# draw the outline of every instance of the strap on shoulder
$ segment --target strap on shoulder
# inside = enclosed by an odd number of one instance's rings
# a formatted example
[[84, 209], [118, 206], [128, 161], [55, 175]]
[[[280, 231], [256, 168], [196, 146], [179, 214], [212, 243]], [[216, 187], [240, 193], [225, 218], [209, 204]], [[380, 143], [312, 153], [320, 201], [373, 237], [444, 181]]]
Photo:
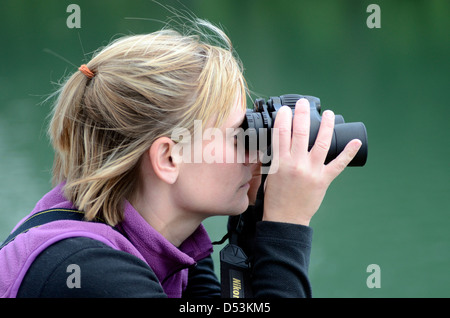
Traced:
[[31, 229], [53, 221], [64, 220], [69, 220], [82, 221], [84, 218], [84, 212], [73, 209], [50, 209], [38, 212], [32, 215], [23, 222], [14, 232], [10, 234], [2, 244], [0, 248], [1, 249], [16, 238], [20, 234], [24, 233]]

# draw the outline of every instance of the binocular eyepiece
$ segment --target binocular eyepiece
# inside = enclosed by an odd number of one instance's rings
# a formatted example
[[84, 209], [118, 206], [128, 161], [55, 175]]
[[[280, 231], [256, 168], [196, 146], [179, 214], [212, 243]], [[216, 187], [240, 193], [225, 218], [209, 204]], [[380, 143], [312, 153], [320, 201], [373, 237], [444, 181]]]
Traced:
[[[294, 115], [295, 105], [300, 98], [306, 98], [310, 104], [310, 124], [309, 145], [308, 150], [310, 150], [314, 144], [319, 130], [321, 119], [320, 111], [321, 111], [320, 99], [316, 97], [296, 94], [289, 94], [276, 97], [270, 97], [267, 102], [263, 99], [256, 99], [254, 103], [254, 110], [247, 110], [242, 127], [245, 131], [247, 129], [257, 136], [259, 145], [259, 138], [267, 138], [267, 145], [270, 145], [271, 130], [278, 111], [282, 106], [290, 106]], [[339, 115], [335, 115], [335, 124], [330, 148], [325, 163], [329, 162], [336, 158], [343, 150], [349, 141], [353, 139], [359, 139], [363, 144], [356, 155], [348, 166], [362, 166], [366, 163], [368, 150], [367, 133], [365, 126], [362, 122], [345, 123], [343, 116]], [[248, 149], [248, 142], [245, 147]]]

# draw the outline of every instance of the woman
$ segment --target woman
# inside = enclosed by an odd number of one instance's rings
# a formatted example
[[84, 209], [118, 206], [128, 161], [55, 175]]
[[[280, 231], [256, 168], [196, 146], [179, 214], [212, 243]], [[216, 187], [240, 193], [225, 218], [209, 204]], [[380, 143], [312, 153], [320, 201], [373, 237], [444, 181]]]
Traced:
[[[193, 149], [207, 149], [212, 139], [176, 140], [170, 138], [176, 127], [186, 128], [195, 136], [194, 121], [200, 121], [203, 128], [215, 128], [224, 135], [222, 155], [231, 154], [237, 159], [235, 136], [226, 133], [227, 128], [238, 128], [245, 115], [247, 90], [240, 63], [233, 55], [230, 41], [223, 32], [206, 22], [197, 20], [198, 25], [208, 28], [212, 38], [223, 42], [222, 46], [209, 44], [203, 35], [185, 35], [166, 29], [151, 34], [124, 37], [115, 41], [99, 52], [68, 79], [59, 91], [49, 131], [55, 152], [53, 176], [55, 188], [43, 197], [27, 219], [35, 220], [42, 215], [58, 215], [63, 211], [83, 211], [84, 220], [58, 219], [46, 222], [14, 237], [0, 251], [0, 292], [3, 297], [215, 297], [220, 295], [220, 284], [214, 273], [211, 255], [212, 245], [201, 223], [207, 217], [218, 215], [237, 215], [245, 211], [255, 198], [254, 194], [260, 183], [258, 164], [235, 160], [209, 163], [204, 160], [186, 160], [185, 153], [173, 151], [179, 143], [190, 143]], [[263, 221], [257, 224], [252, 279], [253, 292], [256, 297], [289, 297], [312, 296], [307, 276], [311, 237], [310, 220], [319, 207], [329, 185], [354, 157], [361, 143], [355, 139], [331, 164], [323, 165], [330, 143], [334, 119], [331, 111], [324, 112], [321, 128], [313, 149], [308, 153], [309, 105], [304, 98], [297, 103], [294, 119], [289, 108], [284, 107], [279, 111], [275, 125], [279, 132], [279, 141], [272, 146], [280, 152], [275, 156], [277, 171], [266, 178]]]

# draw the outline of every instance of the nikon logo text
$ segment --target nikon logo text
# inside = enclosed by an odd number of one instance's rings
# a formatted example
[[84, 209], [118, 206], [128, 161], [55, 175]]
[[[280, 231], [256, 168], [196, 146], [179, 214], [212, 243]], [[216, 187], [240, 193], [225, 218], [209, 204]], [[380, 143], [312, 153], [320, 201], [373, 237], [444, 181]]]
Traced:
[[233, 298], [242, 298], [242, 291], [241, 280], [237, 279], [238, 278], [233, 278], [233, 282], [232, 285], [233, 289], [232, 294], [233, 292]]

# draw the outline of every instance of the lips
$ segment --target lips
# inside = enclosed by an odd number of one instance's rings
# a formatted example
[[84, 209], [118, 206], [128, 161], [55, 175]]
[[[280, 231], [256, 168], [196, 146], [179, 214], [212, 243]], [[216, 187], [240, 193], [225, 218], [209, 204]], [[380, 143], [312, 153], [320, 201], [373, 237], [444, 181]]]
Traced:
[[242, 188], [249, 186], [248, 187], [250, 186], [249, 183], [246, 183], [242, 185], [239, 187]]
[[249, 184], [252, 179], [252, 177], [248, 178], [246, 182], [243, 183], [240, 187], [240, 188], [244, 187], [248, 185], [249, 187]]

